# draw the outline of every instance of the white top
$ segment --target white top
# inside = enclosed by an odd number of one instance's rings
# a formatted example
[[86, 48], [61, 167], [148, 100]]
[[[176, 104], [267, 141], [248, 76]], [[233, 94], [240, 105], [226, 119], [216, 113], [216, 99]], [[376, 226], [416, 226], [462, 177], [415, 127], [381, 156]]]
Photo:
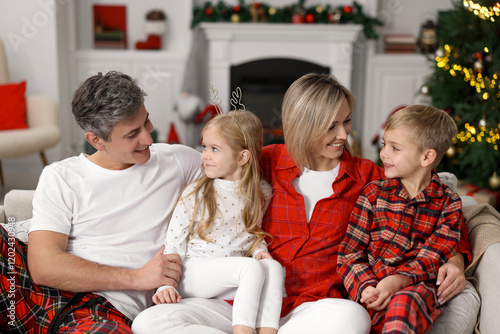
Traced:
[[[195, 183], [188, 186], [183, 193], [175, 209], [170, 222], [165, 242], [165, 254], [176, 253], [184, 260], [185, 257], [194, 258], [222, 257], [245, 256], [255, 240], [255, 236], [245, 231], [245, 227], [241, 215], [244, 205], [244, 198], [238, 189], [239, 181], [230, 181], [218, 179], [214, 179], [214, 185], [217, 195], [217, 204], [219, 212], [213, 224], [207, 231], [206, 236], [214, 242], [208, 242], [196, 236], [187, 239], [190, 222], [193, 216], [195, 194], [188, 196], [195, 188]], [[266, 199], [266, 209], [272, 195], [271, 185], [262, 180], [261, 187]], [[253, 257], [260, 251], [267, 251], [267, 246], [264, 240], [253, 253]], [[195, 219], [199, 222], [201, 219], [200, 212]]]
[[[33, 216], [30, 231], [43, 230], [58, 232], [68, 235], [68, 243], [66, 252], [100, 264], [133, 269], [140, 268], [162, 248], [168, 222], [178, 197], [184, 187], [200, 176], [200, 153], [188, 147], [180, 145], [154, 144], [151, 148], [151, 158], [144, 164], [137, 164], [124, 170], [111, 170], [103, 168], [93, 163], [83, 154], [51, 164], [43, 170], [33, 201]], [[134, 291], [105, 291], [96, 293], [103, 296], [130, 319], [134, 319], [139, 312], [152, 304], [152, 292]]]
[[332, 185], [338, 175], [340, 163], [336, 167], [328, 171], [316, 171], [305, 168], [299, 177], [294, 179], [292, 183], [293, 183], [295, 190], [303, 196], [308, 222], [310, 220], [316, 204], [321, 199], [330, 197], [333, 193]]

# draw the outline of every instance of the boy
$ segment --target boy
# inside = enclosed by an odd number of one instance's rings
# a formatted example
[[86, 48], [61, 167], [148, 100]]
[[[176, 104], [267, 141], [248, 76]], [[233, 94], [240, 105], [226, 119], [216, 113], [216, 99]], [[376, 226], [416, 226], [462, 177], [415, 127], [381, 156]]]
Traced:
[[372, 333], [426, 333], [441, 312], [435, 282], [439, 267], [455, 254], [460, 237], [461, 225], [463, 221], [460, 198], [454, 191], [442, 184], [434, 169], [450, 146], [457, 129], [454, 120], [443, 111], [430, 106], [414, 105], [405, 108], [390, 116], [386, 122], [382, 148], [380, 155], [385, 171], [386, 178], [372, 182], [365, 187], [352, 212], [345, 239], [340, 246], [337, 269], [352, 300], [365, 304], [372, 319]]

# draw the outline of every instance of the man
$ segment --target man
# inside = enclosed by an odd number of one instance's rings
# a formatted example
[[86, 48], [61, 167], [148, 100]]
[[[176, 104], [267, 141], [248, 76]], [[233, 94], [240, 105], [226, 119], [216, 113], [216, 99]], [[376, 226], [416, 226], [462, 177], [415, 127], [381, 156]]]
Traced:
[[[177, 198], [184, 187], [199, 176], [200, 158], [198, 151], [180, 145], [154, 144], [150, 135], [153, 127], [144, 104], [145, 94], [131, 77], [117, 72], [110, 72], [105, 75], [100, 74], [90, 77], [78, 88], [73, 97], [72, 110], [76, 120], [85, 133], [85, 138], [98, 151], [89, 156], [83, 154], [53, 164], [45, 168], [40, 178], [33, 202], [33, 215], [29, 235], [28, 272], [26, 268], [26, 245], [16, 240], [13, 247], [6, 232], [2, 228], [2, 274], [1, 278], [2, 291], [16, 290], [13, 294], [0, 301], [8, 306], [15, 303], [15, 321], [8, 317], [8, 311], [0, 316], [0, 331], [23, 333], [32, 328], [37, 332], [47, 330], [51, 321], [54, 331], [84, 331], [104, 333], [131, 333], [130, 323], [139, 312], [152, 304], [152, 290], [162, 285], [176, 285], [181, 273], [181, 259], [174, 255], [163, 255], [162, 247], [168, 223]], [[8, 274], [8, 249], [15, 248], [15, 283]]]

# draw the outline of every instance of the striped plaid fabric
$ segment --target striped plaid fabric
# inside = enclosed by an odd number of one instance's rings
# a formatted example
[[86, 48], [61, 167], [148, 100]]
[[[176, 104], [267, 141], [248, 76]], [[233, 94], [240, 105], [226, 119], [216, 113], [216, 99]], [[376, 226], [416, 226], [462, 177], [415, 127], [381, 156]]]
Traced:
[[283, 301], [282, 317], [303, 302], [315, 301], [324, 298], [342, 298], [347, 296], [341, 278], [336, 271], [338, 248], [344, 237], [351, 211], [363, 187], [369, 182], [383, 177], [383, 171], [371, 161], [354, 157], [346, 151], [343, 153], [338, 176], [332, 186], [334, 194], [328, 198], [318, 201], [308, 224], [303, 197], [295, 189], [292, 182], [295, 178], [300, 176], [300, 171], [288, 154], [284, 145], [271, 145], [264, 147], [262, 164], [264, 175], [272, 186], [274, 194], [269, 205], [263, 221], [263, 229], [275, 237], [269, 247], [272, 256], [286, 268], [286, 276], [285, 283], [287, 295]]
[[[1, 270], [0, 283], [1, 288], [0, 303], [0, 333], [17, 333], [21, 334], [30, 333], [46, 333], [50, 323], [58, 309], [67, 303], [74, 293], [59, 290], [43, 286], [38, 286], [32, 281], [28, 271], [27, 262], [27, 245], [17, 239], [10, 236], [4, 228], [0, 227], [1, 242], [0, 247], [0, 266]], [[97, 333], [132, 333], [130, 329], [131, 320], [115, 309], [108, 301], [89, 308], [84, 308], [70, 314], [58, 331], [62, 333], [82, 333], [86, 332]], [[98, 296], [92, 293], [87, 293], [84, 298], [73, 306], [79, 305]]]
[[379, 333], [390, 334], [401, 333], [408, 334], [413, 333], [422, 334], [427, 333], [431, 326], [442, 312], [439, 306], [436, 294], [436, 290], [434, 286], [424, 282], [409, 286], [397, 292], [392, 298], [387, 308], [381, 311], [368, 310], [372, 320], [372, 324], [371, 333]]
[[369, 184], [360, 196], [352, 213], [345, 240], [340, 247], [338, 269], [344, 280], [344, 284], [352, 299], [359, 302], [363, 290], [368, 286], [377, 284], [379, 280], [389, 275], [396, 274], [408, 277], [415, 283], [435, 279], [440, 266], [454, 255], [458, 244], [464, 219], [461, 210], [461, 201], [457, 194], [441, 183], [437, 174], [433, 171], [431, 183], [411, 201], [398, 179], [379, 180]]
[[[435, 285], [431, 282], [436, 278], [439, 267], [455, 254], [464, 224], [459, 195], [441, 183], [437, 174], [433, 171], [431, 183], [411, 201], [398, 179], [389, 179], [374, 181], [367, 186], [358, 200], [351, 216], [346, 236], [339, 249], [338, 271], [342, 276], [346, 288], [353, 300], [360, 301], [362, 291], [368, 286], [376, 286], [379, 281], [385, 277], [396, 274], [410, 278], [413, 284], [394, 295], [387, 309], [381, 312], [369, 311], [372, 316], [373, 333], [425, 333], [430, 327], [439, 314]], [[465, 256], [471, 256], [468, 251]]]

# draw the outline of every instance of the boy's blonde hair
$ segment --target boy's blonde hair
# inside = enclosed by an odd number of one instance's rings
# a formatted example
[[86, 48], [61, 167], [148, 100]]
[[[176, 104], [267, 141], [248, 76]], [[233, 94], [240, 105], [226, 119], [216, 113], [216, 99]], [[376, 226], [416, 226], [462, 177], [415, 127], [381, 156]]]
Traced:
[[[311, 152], [315, 151], [320, 142], [334, 121], [339, 111], [345, 98], [351, 110], [354, 110], [354, 96], [332, 76], [327, 74], [311, 73], [303, 76], [295, 81], [288, 89], [284, 97], [282, 108], [282, 117], [284, 137], [285, 142], [288, 152], [299, 168], [302, 171], [304, 167], [310, 167], [311, 165], [308, 157]], [[345, 141], [345, 148], [350, 151], [349, 143]]]
[[455, 122], [449, 114], [444, 111], [432, 106], [424, 105], [412, 105], [399, 110], [388, 117], [384, 129], [385, 131], [400, 128], [407, 128], [411, 140], [418, 146], [420, 150], [432, 149], [436, 151], [437, 155], [433, 167], [437, 166], [452, 143], [452, 139], [457, 135], [457, 127]]
[[[217, 115], [205, 125], [202, 131], [202, 137], [207, 128], [216, 128], [219, 134], [228, 145], [237, 153], [247, 149], [250, 153], [250, 158], [246, 164], [242, 166], [242, 175], [239, 186], [239, 191], [245, 197], [245, 202], [241, 217], [244, 223], [247, 232], [254, 235], [256, 239], [246, 255], [250, 256], [262, 240], [271, 235], [262, 230], [259, 225], [265, 206], [265, 198], [260, 186], [261, 180], [260, 160], [262, 152], [263, 138], [263, 128], [260, 120], [251, 111], [241, 110]], [[188, 195], [195, 194], [195, 206], [189, 236], [198, 235], [202, 240], [210, 241], [206, 236], [206, 232], [213, 224], [217, 211], [216, 194], [213, 184], [213, 179], [209, 178], [204, 174], [197, 182], [196, 186], [192, 193]], [[201, 217], [208, 217], [203, 221], [199, 222], [194, 230], [194, 221], [199, 211]]]

